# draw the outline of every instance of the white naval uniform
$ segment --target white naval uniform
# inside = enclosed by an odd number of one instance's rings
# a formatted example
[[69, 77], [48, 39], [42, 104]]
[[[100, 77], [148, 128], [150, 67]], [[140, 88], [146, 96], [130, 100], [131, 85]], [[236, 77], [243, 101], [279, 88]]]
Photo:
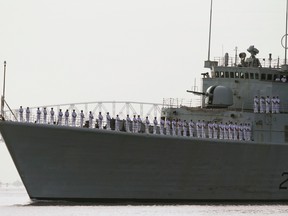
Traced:
[[131, 120], [129, 116], [130, 115], [127, 115], [126, 120], [126, 132], [131, 132], [130, 129], [130, 124]]
[[213, 136], [213, 126], [212, 122], [209, 122], [208, 125], [208, 134], [209, 138], [212, 138]]
[[69, 115], [69, 111], [67, 109], [65, 112], [65, 125], [67, 126], [68, 125]]
[[72, 115], [72, 126], [76, 127], [74, 126], [76, 126], [76, 119], [77, 115], [75, 111], [76, 110], [73, 110]]
[[243, 125], [239, 125], [239, 140], [243, 140], [243, 135], [244, 129]]
[[163, 135], [164, 128], [165, 122], [162, 118], [160, 121], [160, 134]]
[[226, 123], [224, 126], [224, 139], [228, 139], [229, 127], [228, 123], [227, 125]]
[[178, 120], [177, 125], [177, 135], [180, 136], [181, 136], [182, 122], [181, 120]]
[[153, 123], [154, 125], [153, 130], [153, 134], [156, 134], [157, 132], [157, 128], [158, 122], [156, 118], [154, 118]]
[[148, 118], [146, 118], [145, 121], [145, 131], [148, 135], [149, 131], [149, 128], [150, 122]]
[[219, 124], [219, 130], [220, 128], [219, 133], [219, 139], [224, 139], [224, 137], [225, 125], [222, 123]]
[[62, 120], [63, 114], [61, 110], [60, 110], [58, 114], [58, 124], [61, 125], [62, 125]]
[[23, 122], [23, 109], [21, 105], [19, 109], [20, 122]]
[[54, 124], [54, 113], [55, 115], [53, 108], [51, 108], [50, 113], [50, 124]]
[[138, 126], [136, 116], [133, 117], [132, 126], [132, 132], [134, 133], [138, 132]]
[[89, 117], [89, 128], [92, 128], [93, 126], [93, 121], [94, 117], [92, 112], [90, 110]]
[[170, 120], [166, 119], [166, 135], [170, 135], [170, 126], [171, 124]]
[[43, 112], [43, 123], [46, 124], [47, 122], [47, 111], [46, 107], [44, 107]]
[[111, 118], [108, 112], [106, 115], [106, 128], [107, 130], [111, 130], [111, 126], [110, 125], [111, 122]]
[[271, 101], [269, 97], [267, 97], [265, 101], [266, 103], [266, 113], [269, 113], [270, 111], [270, 105]]
[[138, 131], [136, 132], [140, 132], [141, 130], [142, 121], [139, 115], [137, 119], [137, 123], [138, 127], [137, 125]]
[[120, 126], [120, 119], [118, 115], [117, 114], [115, 121], [115, 131], [119, 131], [120, 129], [119, 130]]
[[187, 123], [184, 119], [183, 126], [183, 136], [187, 136]]
[[257, 96], [255, 96], [254, 99], [254, 113], [258, 113], [259, 107], [259, 100]]
[[37, 112], [37, 119], [36, 123], [40, 123], [41, 113], [41, 111], [38, 107]]
[[194, 131], [194, 127], [195, 125], [193, 121], [192, 120], [190, 121], [188, 127], [189, 125], [189, 136], [192, 137], [193, 137]]
[[85, 116], [84, 115], [83, 111], [81, 109], [80, 118], [80, 127], [83, 127], [84, 121]]
[[265, 100], [262, 96], [260, 99], [260, 113], [264, 113], [265, 107]]
[[176, 136], [176, 121], [174, 120], [172, 120], [172, 136]]
[[199, 120], [196, 124], [196, 130], [198, 139], [199, 138], [201, 138], [201, 128], [202, 126], [200, 121]]
[[234, 127], [234, 126], [231, 122], [229, 125], [229, 131], [228, 129], [229, 135], [229, 139], [232, 140], [233, 139]]
[[218, 128], [219, 128], [217, 123], [215, 121], [213, 124], [213, 138], [216, 139], [218, 138]]
[[206, 123], [203, 121], [202, 120], [201, 126], [201, 130], [202, 138], [206, 138]]
[[26, 109], [26, 122], [29, 122], [30, 120], [30, 110], [28, 106]]
[[99, 129], [103, 129], [103, 117], [101, 113], [102, 112], [99, 112], [98, 117], [99, 125]]

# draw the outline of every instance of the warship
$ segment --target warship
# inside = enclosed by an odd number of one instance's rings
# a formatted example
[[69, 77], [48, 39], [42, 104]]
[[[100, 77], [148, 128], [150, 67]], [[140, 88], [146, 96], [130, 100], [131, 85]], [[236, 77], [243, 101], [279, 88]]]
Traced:
[[[268, 67], [262, 66], [256, 55], [259, 51], [252, 45], [247, 50], [251, 55], [248, 59], [245, 52], [238, 54], [241, 61], [230, 64], [228, 54], [222, 62], [206, 60], [204, 65], [211, 70], [202, 74], [202, 91], [189, 91], [202, 97], [202, 104], [198, 107], [179, 106], [175, 107], [163, 106], [161, 119], [165, 121], [164, 130], [157, 128], [156, 133], [143, 130], [144, 124], [140, 132], [132, 133], [121, 131], [103, 129], [82, 127], [60, 126], [56, 124], [43, 124], [10, 120], [5, 117], [3, 111], [0, 123], [0, 131], [30, 198], [34, 200], [96, 200], [106, 201], [111, 200], [124, 201], [128, 200], [169, 201], [248, 201], [279, 201], [288, 200], [288, 117], [287, 106], [284, 99], [288, 90], [286, 55], [284, 65], [273, 65], [271, 54]], [[169, 133], [175, 132], [168, 122], [174, 119], [196, 123], [194, 130], [185, 131], [185, 127], [176, 129], [177, 135]], [[2, 109], [5, 103], [3, 90]], [[285, 37], [285, 50], [287, 49], [287, 38]], [[213, 122], [213, 129], [208, 129]]]

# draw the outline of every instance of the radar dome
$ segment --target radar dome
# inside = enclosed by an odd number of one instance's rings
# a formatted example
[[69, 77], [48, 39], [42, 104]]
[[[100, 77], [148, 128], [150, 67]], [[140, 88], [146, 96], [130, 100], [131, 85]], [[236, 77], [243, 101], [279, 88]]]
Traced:
[[233, 94], [231, 89], [224, 86], [220, 86], [216, 85], [217, 86], [211, 86], [207, 89], [206, 93], [205, 104], [206, 107], [222, 108], [226, 108], [229, 106], [233, 105]]

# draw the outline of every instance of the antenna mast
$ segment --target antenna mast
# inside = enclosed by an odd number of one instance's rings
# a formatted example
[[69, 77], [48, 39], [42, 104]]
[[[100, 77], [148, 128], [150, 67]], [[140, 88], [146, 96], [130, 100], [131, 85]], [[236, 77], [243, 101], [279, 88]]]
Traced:
[[208, 61], [210, 61], [210, 52], [211, 38], [211, 32], [212, 18], [212, 6], [213, 0], [211, 0], [210, 11], [210, 18], [209, 31], [209, 35], [208, 50]]
[[4, 111], [5, 97], [5, 87], [6, 73], [6, 61], [4, 61], [4, 72], [3, 87], [3, 93], [1, 99], [1, 114], [3, 120], [4, 118]]
[[288, 0], [287, 0], [286, 7], [286, 23], [285, 38], [285, 66], [287, 63], [287, 26], [288, 12]]
[[213, 66], [217, 66], [218, 64], [218, 62], [212, 61], [210, 61], [210, 55], [211, 39], [211, 34], [212, 18], [212, 10], [213, 0], [211, 0], [210, 11], [210, 17], [209, 32], [208, 50], [208, 61], [207, 59], [204, 63], [204, 67], [206, 68], [210, 68], [211, 70]]

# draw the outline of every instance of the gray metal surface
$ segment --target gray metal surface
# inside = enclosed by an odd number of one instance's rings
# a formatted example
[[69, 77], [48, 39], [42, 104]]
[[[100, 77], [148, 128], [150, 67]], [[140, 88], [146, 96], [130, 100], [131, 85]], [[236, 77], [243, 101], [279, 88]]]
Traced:
[[171, 137], [158, 135], [136, 134], [84, 128], [60, 127], [52, 125], [43, 125], [1, 121], [0, 130], [7, 146], [30, 197], [37, 199], [161, 199], [217, 200], [288, 200], [287, 182], [288, 172], [288, 147], [286, 144], [227, 141], [181, 137]]

